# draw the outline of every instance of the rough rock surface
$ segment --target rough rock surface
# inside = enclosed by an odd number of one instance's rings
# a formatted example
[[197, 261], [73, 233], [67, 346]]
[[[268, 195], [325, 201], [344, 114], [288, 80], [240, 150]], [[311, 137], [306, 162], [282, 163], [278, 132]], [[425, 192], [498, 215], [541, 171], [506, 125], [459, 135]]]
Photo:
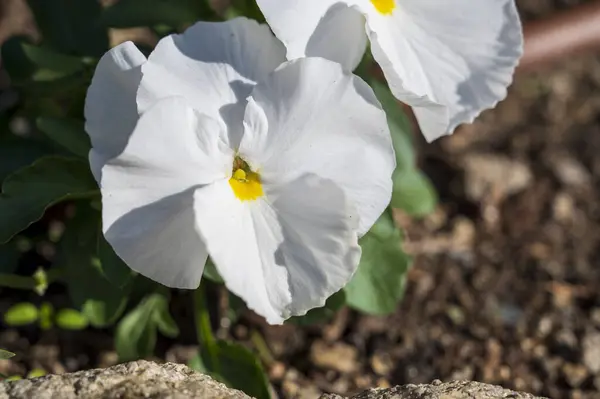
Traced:
[[[161, 399], [251, 399], [240, 391], [230, 389], [206, 376], [196, 372], [181, 364], [167, 363], [161, 365], [146, 361], [137, 361], [104, 369], [95, 369], [68, 374], [54, 375], [31, 379], [0, 383], [0, 399], [70, 399], [74, 398], [97, 399], [140, 399], [144, 398]], [[495, 386], [474, 382], [458, 382], [443, 383], [436, 381], [427, 385], [408, 385], [385, 389], [372, 389], [353, 397], [353, 399], [507, 399], [534, 399], [539, 397], [524, 393], [520, 393]], [[342, 396], [325, 394], [320, 399], [342, 399]]]
[[[415, 385], [411, 384], [385, 389], [370, 389], [351, 398], [354, 399], [541, 399], [541, 398], [530, 394], [513, 391], [498, 386], [468, 381], [456, 381], [444, 383], [440, 381], [435, 381], [431, 384], [425, 384]], [[343, 399], [343, 397], [336, 395], [323, 395], [320, 399]]]
[[75, 398], [96, 399], [136, 399], [140, 398], [167, 399], [215, 399], [220, 398], [245, 399], [250, 398], [242, 392], [230, 389], [206, 376], [196, 372], [181, 364], [168, 363], [160, 365], [152, 362], [144, 361], [137, 361], [111, 367], [106, 369], [95, 369], [68, 374], [43, 376], [39, 378], [0, 383], [0, 399], [71, 399]]

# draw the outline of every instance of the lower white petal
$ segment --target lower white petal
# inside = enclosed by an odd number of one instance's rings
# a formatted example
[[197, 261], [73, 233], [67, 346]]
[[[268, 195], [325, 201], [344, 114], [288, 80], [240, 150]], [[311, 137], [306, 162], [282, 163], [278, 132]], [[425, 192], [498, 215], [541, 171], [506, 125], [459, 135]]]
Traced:
[[413, 107], [423, 133], [428, 141], [432, 141], [444, 135], [451, 134], [459, 124], [472, 122], [483, 110], [493, 107], [506, 96], [515, 68], [522, 53], [522, 31], [514, 0], [494, 0], [473, 2], [468, 0], [406, 0], [397, 2], [392, 15], [382, 15], [372, 10], [368, 16], [368, 27], [373, 55], [380, 65], [395, 96]]
[[196, 230], [193, 209], [193, 192], [195, 188], [226, 177], [230, 174], [234, 152], [225, 145], [224, 132], [216, 121], [198, 113], [186, 104], [185, 99], [172, 97], [159, 102], [143, 114], [123, 151], [117, 156], [108, 161], [102, 170], [101, 186], [103, 206], [103, 230], [108, 241], [119, 255], [130, 267], [144, 275], [170, 287], [195, 288], [199, 280], [206, 257], [206, 251]]
[[196, 190], [196, 211], [198, 215], [198, 225], [210, 254], [228, 289], [245, 300], [249, 307], [266, 318], [269, 323], [278, 324], [290, 316], [304, 314], [312, 308], [322, 306], [327, 298], [345, 285], [356, 270], [360, 257], [360, 249], [355, 231], [355, 215], [342, 190], [333, 183], [310, 174], [284, 187], [266, 187], [266, 197], [253, 201], [241, 201], [236, 198], [227, 180]]

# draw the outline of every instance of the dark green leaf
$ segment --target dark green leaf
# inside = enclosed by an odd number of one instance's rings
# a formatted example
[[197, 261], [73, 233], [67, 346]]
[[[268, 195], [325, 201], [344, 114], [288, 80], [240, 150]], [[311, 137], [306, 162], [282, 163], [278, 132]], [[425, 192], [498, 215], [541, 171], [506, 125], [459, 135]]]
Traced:
[[16, 270], [20, 256], [21, 255], [15, 246], [14, 242], [10, 242], [0, 246], [0, 273], [12, 273]]
[[15, 354], [11, 352], [1, 349], [0, 350], [0, 360], [4, 360], [9, 359], [15, 356]]
[[34, 79], [37, 80], [51, 80], [73, 74], [82, 70], [84, 65], [81, 59], [77, 57], [61, 54], [50, 48], [41, 46], [37, 46], [25, 43], [22, 43], [23, 50], [25, 55], [39, 70], [46, 71], [50, 71], [54, 73], [51, 79]]
[[416, 164], [416, 160], [414, 146], [411, 139], [411, 133], [412, 129], [410, 121], [398, 102], [389, 89], [387, 85], [373, 78], [370, 83], [386, 114], [388, 119], [388, 123], [394, 147], [396, 153], [397, 169], [413, 169]]
[[98, 192], [98, 188], [86, 162], [81, 160], [54, 156], [40, 159], [30, 166], [22, 169], [7, 178], [2, 186], [2, 194], [0, 198], [0, 243], [5, 243], [14, 235], [42, 217], [48, 207], [64, 200], [88, 197], [94, 195]]
[[[260, 361], [251, 351], [241, 345], [236, 343], [219, 340], [216, 343], [216, 351], [219, 361], [220, 367], [218, 371], [212, 370], [208, 370], [210, 374], [232, 388], [238, 389], [253, 397], [260, 399], [270, 399], [269, 384], [268, 379]], [[204, 360], [205, 349], [201, 348]], [[205, 359], [203, 364], [207, 364]]]
[[268, 379], [258, 358], [246, 348], [238, 344], [216, 340], [211, 329], [209, 313], [206, 306], [205, 283], [201, 285], [194, 293], [194, 309], [197, 334], [200, 347], [200, 358], [191, 362], [191, 366], [209, 375], [233, 388], [241, 390], [249, 395], [259, 399], [270, 398]]
[[63, 53], [86, 56], [99, 57], [108, 49], [108, 32], [97, 22], [103, 8], [98, 0], [28, 0], [36, 18], [36, 21], [44, 38], [44, 43]]
[[97, 252], [98, 248], [98, 236], [100, 232], [100, 213], [91, 207], [87, 201], [77, 207], [75, 217], [68, 222], [65, 233], [60, 242], [56, 263], [64, 269], [64, 277], [69, 293], [74, 305], [79, 308], [93, 327], [103, 327], [111, 325], [122, 314], [127, 301], [128, 287], [122, 289], [109, 282], [103, 274]]
[[4, 314], [4, 323], [11, 326], [21, 326], [31, 324], [38, 320], [39, 314], [38, 308], [34, 305], [30, 303], [18, 303], [9, 308]]
[[51, 139], [74, 154], [79, 156], [87, 160], [89, 151], [91, 147], [90, 140], [84, 129], [84, 124], [82, 121], [60, 118], [41, 117], [37, 119], [37, 127]]
[[208, 374], [209, 372], [204, 363], [199, 353], [198, 352], [188, 363], [188, 367], [204, 374]]
[[53, 151], [51, 147], [45, 143], [35, 139], [18, 137], [10, 135], [10, 136], [0, 138], [0, 182], [4, 181], [6, 177], [20, 169], [30, 165], [36, 160], [46, 155], [50, 155]]
[[437, 204], [437, 195], [435, 190], [428, 178], [420, 171], [415, 169], [409, 170], [397, 170], [393, 174], [393, 184], [392, 207], [401, 209], [410, 215], [418, 217], [425, 216], [433, 212]]
[[200, 19], [206, 20], [213, 13], [207, 14], [208, 8], [206, 2], [199, 0], [122, 0], [105, 9], [101, 16], [100, 20], [103, 25], [108, 27], [121, 28], [144, 26], [150, 26], [163, 24], [175, 27], [179, 27], [196, 21]]
[[113, 284], [119, 287], [124, 287], [131, 282], [135, 274], [115, 252], [108, 242], [106, 240], [102, 234], [99, 234], [98, 239], [98, 254], [104, 276]]
[[209, 280], [218, 284], [223, 284], [224, 282], [222, 278], [219, 274], [214, 264], [210, 258], [208, 258], [206, 262], [205, 267], [203, 274], [203, 277], [208, 279]]
[[56, 316], [56, 323], [59, 328], [67, 330], [82, 330], [88, 327], [88, 321], [84, 315], [74, 309], [60, 309]]
[[285, 322], [300, 325], [307, 325], [320, 324], [329, 321], [346, 303], [346, 297], [345, 292], [341, 290], [329, 297], [324, 307], [311, 309], [306, 315], [298, 317], [293, 317]]
[[128, 313], [118, 324], [115, 339], [116, 350], [121, 361], [126, 361], [138, 359], [146, 357], [153, 353], [157, 337], [157, 328], [155, 314], [158, 307], [167, 300], [161, 294], [152, 294], [147, 297], [135, 308]]
[[358, 270], [350, 282], [344, 289], [348, 305], [355, 309], [369, 314], [382, 315], [394, 312], [398, 303], [405, 293], [406, 275], [412, 260], [400, 248], [402, 236], [398, 228], [390, 235], [389, 226], [393, 222], [390, 214], [386, 211], [375, 225], [383, 224], [382, 228], [378, 229], [377, 233], [369, 232], [359, 241], [362, 248], [362, 255]]
[[173, 319], [169, 311], [168, 303], [165, 297], [161, 296], [162, 300], [157, 301], [153, 315], [153, 320], [161, 334], [171, 338], [176, 338], [179, 334], [179, 329], [176, 323]]

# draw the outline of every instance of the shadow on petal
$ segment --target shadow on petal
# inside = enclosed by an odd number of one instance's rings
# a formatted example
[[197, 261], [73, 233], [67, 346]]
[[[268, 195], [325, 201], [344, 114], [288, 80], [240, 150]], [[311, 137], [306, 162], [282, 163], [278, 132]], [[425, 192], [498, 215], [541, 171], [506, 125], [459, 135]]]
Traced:
[[[164, 198], [126, 213], [109, 226], [104, 226], [105, 236], [116, 252], [132, 269], [153, 280], [173, 288], [195, 289], [199, 284], [207, 257], [206, 248], [197, 230], [194, 209], [194, 192], [201, 186], [197, 186]], [[109, 200], [112, 196], [106, 196]]]

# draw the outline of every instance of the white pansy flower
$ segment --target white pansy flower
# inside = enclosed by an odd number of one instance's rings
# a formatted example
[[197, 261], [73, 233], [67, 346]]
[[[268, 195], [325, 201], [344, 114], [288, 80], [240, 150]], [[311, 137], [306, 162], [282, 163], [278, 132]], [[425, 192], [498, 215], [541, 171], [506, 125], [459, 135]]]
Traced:
[[170, 287], [193, 289], [199, 285], [207, 255], [211, 257], [229, 289], [247, 302], [248, 306], [274, 324], [324, 304], [326, 298], [343, 287], [355, 272], [361, 253], [357, 240], [375, 223], [390, 201], [395, 158], [385, 116], [371, 89], [360, 78], [344, 72], [339, 64], [318, 57], [285, 62], [285, 49], [266, 27], [242, 18], [223, 23], [197, 23], [182, 34], [163, 38], [147, 59], [130, 41], [113, 49], [100, 60], [86, 99], [86, 128], [93, 142], [89, 162], [101, 187], [103, 204], [103, 233], [118, 255], [135, 271]]
[[513, 0], [256, 0], [277, 37], [286, 45], [288, 59], [310, 56], [321, 56], [341, 63], [348, 70], [352, 70], [359, 64], [369, 38], [374, 58], [381, 67], [393, 94], [400, 100], [412, 106], [423, 133], [429, 142], [450, 133], [460, 124], [472, 121], [483, 110], [494, 107], [496, 103], [504, 98], [522, 51], [523, 40], [520, 20]]

